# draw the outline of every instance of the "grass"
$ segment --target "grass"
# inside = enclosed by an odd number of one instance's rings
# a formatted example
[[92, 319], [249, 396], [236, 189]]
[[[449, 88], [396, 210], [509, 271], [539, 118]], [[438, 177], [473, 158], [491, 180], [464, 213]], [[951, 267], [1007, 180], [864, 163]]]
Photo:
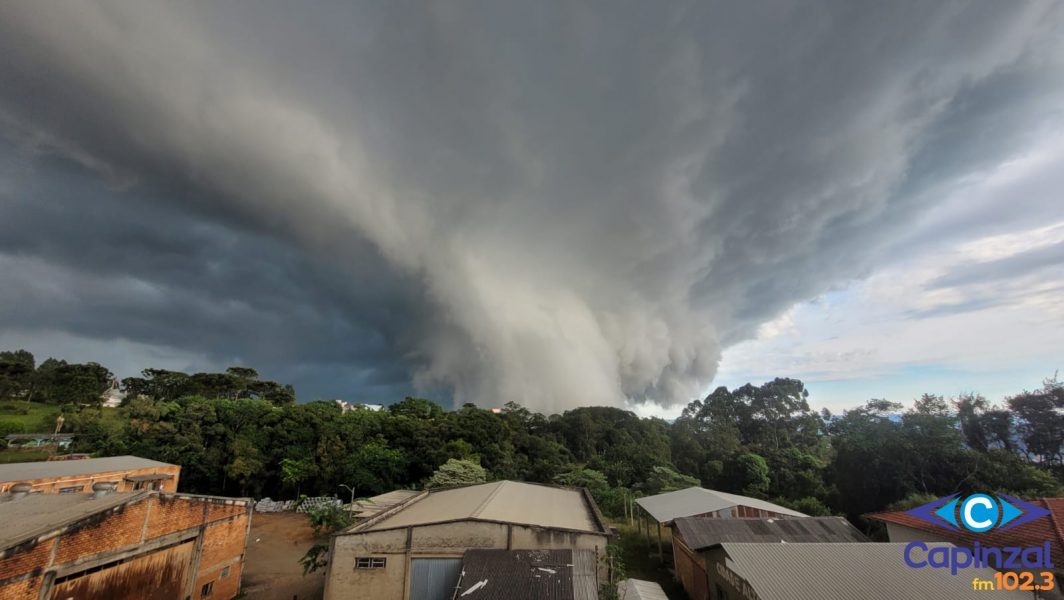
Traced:
[[5, 400], [0, 403], [0, 430], [9, 433], [40, 433], [53, 431], [55, 427], [55, 419], [60, 413], [60, 406], [16, 400]]
[[26, 449], [8, 449], [0, 451], [0, 464], [42, 461], [46, 460], [55, 450], [52, 448], [30, 448]]
[[686, 599], [687, 595], [675, 577], [672, 570], [672, 554], [671, 531], [667, 528], [662, 528], [661, 546], [664, 556], [664, 565], [659, 558], [656, 523], [650, 523], [650, 536], [645, 531], [622, 520], [614, 520], [610, 524], [615, 527], [620, 535], [614, 543], [620, 547], [622, 559], [625, 565], [626, 577], [657, 582], [669, 598], [675, 600]]

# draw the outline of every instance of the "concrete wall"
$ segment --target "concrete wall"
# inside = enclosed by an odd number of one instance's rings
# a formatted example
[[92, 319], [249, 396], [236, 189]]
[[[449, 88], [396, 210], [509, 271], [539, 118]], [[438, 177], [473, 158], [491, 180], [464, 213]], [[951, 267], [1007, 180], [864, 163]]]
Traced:
[[105, 471], [97, 473], [26, 480], [10, 481], [0, 483], [0, 493], [9, 492], [12, 485], [19, 483], [29, 483], [35, 492], [52, 493], [59, 493], [63, 488], [80, 487], [84, 493], [90, 492], [93, 484], [99, 482], [117, 482], [117, 491], [122, 492], [137, 491], [135, 482], [124, 481], [126, 476], [165, 474], [172, 475], [171, 479], [161, 480], [157, 482], [141, 482], [142, 488], [148, 491], [153, 483], [159, 483], [159, 491], [166, 493], [176, 493], [178, 485], [181, 467], [176, 465], [116, 471]]
[[88, 516], [80, 522], [0, 553], [0, 600], [36, 600], [40, 598], [143, 598], [148, 590], [181, 589], [174, 598], [199, 597], [203, 585], [209, 583], [213, 586], [212, 598], [227, 600], [238, 595], [252, 506], [249, 500], [162, 494], [152, 494], [107, 511]]
[[[326, 600], [361, 598], [387, 600], [406, 600], [409, 592], [409, 568], [411, 558], [450, 557], [462, 557], [466, 550], [474, 548], [505, 549], [528, 549], [573, 548], [596, 549], [600, 555], [604, 555], [607, 538], [605, 534], [578, 533], [522, 525], [471, 521], [417, 526], [396, 530], [369, 532], [334, 536], [332, 540], [325, 594]], [[355, 569], [356, 558], [384, 557], [388, 563], [384, 569]]]

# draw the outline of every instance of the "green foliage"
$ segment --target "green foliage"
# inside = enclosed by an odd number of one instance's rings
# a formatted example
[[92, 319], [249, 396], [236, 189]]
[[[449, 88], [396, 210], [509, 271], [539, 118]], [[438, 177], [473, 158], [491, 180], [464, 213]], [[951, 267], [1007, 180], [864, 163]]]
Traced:
[[732, 464], [732, 480], [745, 496], [763, 497], [767, 494], [770, 484], [770, 473], [768, 465], [763, 457], [754, 453], [749, 452], [738, 455]]
[[777, 498], [774, 502], [810, 516], [831, 516], [834, 514], [830, 508], [823, 503], [820, 499], [813, 497], [807, 497], [796, 500], [789, 500], [781, 498]]
[[313, 529], [316, 535], [326, 535], [340, 530], [351, 525], [353, 521], [349, 511], [343, 506], [339, 504], [325, 504], [309, 509], [305, 514]]
[[487, 480], [487, 473], [485, 469], [475, 462], [464, 460], [450, 459], [436, 471], [426, 484], [427, 488], [452, 486], [482, 483]]
[[643, 492], [647, 495], [652, 495], [700, 486], [700, 482], [697, 478], [690, 476], [681, 474], [670, 468], [663, 466], [655, 466], [647, 479], [640, 487]]

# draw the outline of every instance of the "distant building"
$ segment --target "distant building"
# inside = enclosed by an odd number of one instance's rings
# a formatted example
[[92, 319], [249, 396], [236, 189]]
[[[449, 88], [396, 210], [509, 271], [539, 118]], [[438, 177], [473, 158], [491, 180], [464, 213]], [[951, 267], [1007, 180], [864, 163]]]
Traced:
[[113, 492], [109, 484], [97, 483], [92, 493], [68, 494], [29, 493], [27, 485], [17, 486], [14, 492], [0, 495], [0, 596], [3, 600], [84, 599], [132, 600], [150, 597], [156, 598], [228, 600], [238, 596], [251, 513], [251, 500], [152, 492]]
[[597, 557], [593, 549], [553, 549], [549, 550], [467, 550], [464, 556], [455, 596], [464, 600], [598, 600]]
[[781, 519], [726, 519], [695, 517], [676, 518], [671, 525], [675, 573], [691, 600], [706, 600], [711, 598], [711, 578], [709, 572], [712, 568], [704, 551], [724, 543], [857, 543], [868, 542], [867, 538], [842, 517], [816, 517]]
[[591, 550], [598, 557], [602, 557], [611, 532], [587, 491], [507, 481], [491, 483], [421, 492], [332, 537], [325, 592], [326, 600], [358, 597], [385, 600], [448, 600], [452, 597], [460, 580], [464, 556], [468, 550], [485, 549], [514, 550]]
[[75, 437], [74, 434], [52, 433], [28, 433], [24, 434], [10, 434], [5, 437], [9, 447], [21, 447], [19, 448], [50, 446], [55, 446], [59, 448], [65, 448], [69, 447]]
[[342, 412], [345, 413], [355, 410], [367, 410], [376, 412], [384, 409], [384, 406], [379, 404], [373, 404], [351, 403], [338, 399], [333, 401], [335, 401], [339, 406]]
[[34, 492], [67, 494], [89, 491], [96, 482], [113, 482], [119, 492], [154, 490], [165, 492], [176, 492], [180, 474], [180, 466], [132, 456], [119, 456], [78, 460], [49, 461], [0, 464], [0, 493], [9, 491], [12, 486], [19, 483], [29, 484]]
[[948, 568], [910, 568], [903, 559], [904, 544], [870, 543], [726, 543], [707, 549], [709, 593], [706, 597], [712, 600], [878, 600], [921, 599], [944, 600], [1031, 599], [1029, 592], [999, 590], [992, 592], [973, 589], [973, 579], [992, 580], [993, 569], [963, 568], [954, 576]]

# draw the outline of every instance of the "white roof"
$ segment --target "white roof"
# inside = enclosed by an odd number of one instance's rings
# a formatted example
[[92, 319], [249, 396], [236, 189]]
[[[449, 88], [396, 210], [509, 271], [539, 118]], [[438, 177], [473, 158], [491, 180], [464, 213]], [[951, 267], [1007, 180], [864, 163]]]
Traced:
[[636, 502], [648, 512], [658, 523], [666, 523], [678, 518], [710, 513], [737, 506], [744, 506], [773, 512], [783, 515], [797, 517], [807, 517], [808, 515], [763, 500], [696, 487], [637, 499]]
[[669, 600], [659, 584], [648, 581], [632, 579], [628, 579], [618, 583], [618, 596], [619, 600]]
[[600, 533], [608, 532], [598, 520], [582, 491], [513, 481], [500, 481], [456, 488], [435, 490], [413, 501], [379, 521], [369, 521], [347, 530], [352, 533], [462, 520], [485, 520]]
[[110, 457], [73, 460], [12, 463], [0, 465], [0, 482], [18, 481], [113, 472], [177, 466], [157, 461], [133, 456]]

